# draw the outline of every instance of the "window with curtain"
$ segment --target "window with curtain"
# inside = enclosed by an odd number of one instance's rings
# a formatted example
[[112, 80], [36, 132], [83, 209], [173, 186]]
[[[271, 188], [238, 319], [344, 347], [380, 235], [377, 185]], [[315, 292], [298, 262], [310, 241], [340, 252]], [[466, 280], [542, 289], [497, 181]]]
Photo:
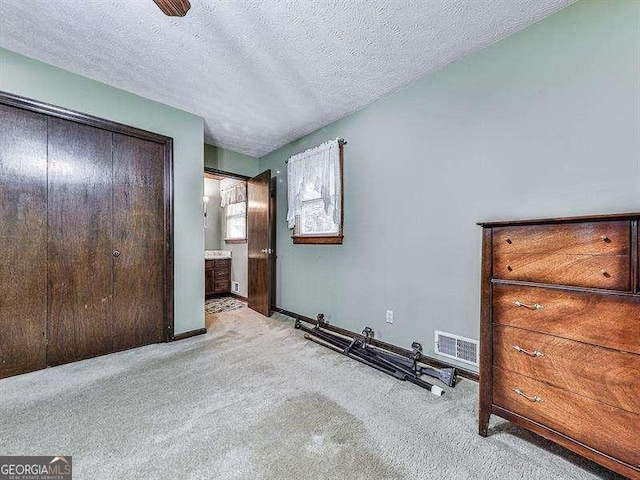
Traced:
[[287, 165], [288, 181], [288, 212], [287, 219], [289, 228], [293, 230], [293, 242], [309, 244], [341, 244], [343, 237], [343, 219], [342, 206], [343, 184], [342, 174], [343, 148], [344, 141], [337, 139], [323, 144], [293, 156], [289, 160]]
[[232, 185], [221, 188], [221, 205], [224, 209], [225, 215], [225, 242], [230, 243], [238, 243], [245, 242], [247, 237], [247, 211], [246, 182], [239, 182]]

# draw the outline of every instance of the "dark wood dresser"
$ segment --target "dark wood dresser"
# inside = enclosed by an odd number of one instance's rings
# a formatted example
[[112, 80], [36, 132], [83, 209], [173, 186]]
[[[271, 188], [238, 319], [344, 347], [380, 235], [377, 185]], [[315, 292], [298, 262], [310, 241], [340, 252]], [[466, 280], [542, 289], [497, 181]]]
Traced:
[[205, 297], [207, 297], [230, 292], [231, 272], [231, 258], [223, 258], [221, 259], [205, 259]]
[[479, 434], [487, 437], [490, 414], [496, 414], [632, 479], [640, 479], [640, 213], [585, 217], [482, 223], [483, 239]]

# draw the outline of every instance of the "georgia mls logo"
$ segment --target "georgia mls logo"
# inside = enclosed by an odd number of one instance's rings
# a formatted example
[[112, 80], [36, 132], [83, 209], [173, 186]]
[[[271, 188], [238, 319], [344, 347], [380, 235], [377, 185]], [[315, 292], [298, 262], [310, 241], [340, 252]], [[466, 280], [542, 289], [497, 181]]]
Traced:
[[70, 480], [72, 477], [72, 456], [0, 456], [0, 480]]
[[60, 456], [56, 456], [50, 461], [49, 466], [49, 473], [62, 473], [64, 470], [64, 474], [71, 473], [71, 468], [70, 461], [65, 458], [66, 457]]

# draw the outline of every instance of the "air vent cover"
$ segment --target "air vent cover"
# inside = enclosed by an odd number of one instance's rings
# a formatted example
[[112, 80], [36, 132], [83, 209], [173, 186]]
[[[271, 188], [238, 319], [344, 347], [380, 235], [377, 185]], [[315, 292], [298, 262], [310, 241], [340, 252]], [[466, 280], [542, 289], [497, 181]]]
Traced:
[[435, 331], [435, 353], [463, 362], [477, 366], [479, 363], [479, 341], [440, 331]]

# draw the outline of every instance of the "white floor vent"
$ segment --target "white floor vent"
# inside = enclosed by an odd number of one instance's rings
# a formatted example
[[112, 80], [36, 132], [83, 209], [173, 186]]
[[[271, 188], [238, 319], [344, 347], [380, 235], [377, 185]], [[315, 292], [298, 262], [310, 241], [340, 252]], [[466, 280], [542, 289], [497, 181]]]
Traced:
[[479, 342], [475, 340], [444, 332], [440, 331], [435, 331], [435, 352], [440, 355], [458, 360], [459, 361], [478, 366], [479, 364]]

